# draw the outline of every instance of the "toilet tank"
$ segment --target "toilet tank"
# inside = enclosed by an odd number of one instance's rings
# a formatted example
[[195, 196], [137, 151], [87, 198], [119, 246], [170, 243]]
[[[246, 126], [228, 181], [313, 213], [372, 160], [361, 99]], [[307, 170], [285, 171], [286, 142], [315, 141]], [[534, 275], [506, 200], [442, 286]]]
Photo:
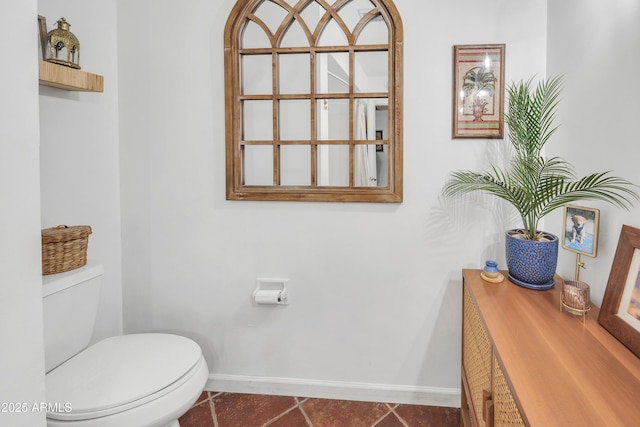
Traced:
[[103, 266], [95, 260], [88, 260], [86, 265], [80, 268], [57, 274], [43, 276], [43, 303], [45, 367], [48, 372], [87, 347], [91, 339], [98, 308], [102, 275], [104, 271]]

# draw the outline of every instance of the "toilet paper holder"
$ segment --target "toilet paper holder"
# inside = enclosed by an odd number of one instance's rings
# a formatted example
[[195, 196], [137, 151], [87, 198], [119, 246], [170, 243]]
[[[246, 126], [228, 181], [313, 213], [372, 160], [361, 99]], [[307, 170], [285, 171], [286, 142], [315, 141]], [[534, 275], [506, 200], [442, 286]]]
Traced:
[[288, 279], [276, 278], [258, 278], [256, 281], [256, 287], [252, 295], [255, 303], [260, 304], [284, 305], [288, 304], [288, 291], [287, 287]]

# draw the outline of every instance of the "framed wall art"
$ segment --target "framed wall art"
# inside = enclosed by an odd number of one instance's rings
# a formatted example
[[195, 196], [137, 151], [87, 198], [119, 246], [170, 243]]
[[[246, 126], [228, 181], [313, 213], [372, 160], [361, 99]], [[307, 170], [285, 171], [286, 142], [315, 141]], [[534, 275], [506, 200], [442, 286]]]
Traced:
[[636, 356], [640, 357], [640, 229], [634, 228], [627, 225], [623, 225], [599, 315], [598, 322], [623, 344], [631, 350]]
[[598, 237], [599, 225], [599, 210], [590, 208], [566, 205], [564, 209], [564, 217], [562, 247], [567, 250], [593, 257], [597, 256]]
[[453, 45], [453, 115], [452, 138], [504, 138], [504, 120], [503, 116], [504, 98], [505, 44], [484, 44], [480, 45]]

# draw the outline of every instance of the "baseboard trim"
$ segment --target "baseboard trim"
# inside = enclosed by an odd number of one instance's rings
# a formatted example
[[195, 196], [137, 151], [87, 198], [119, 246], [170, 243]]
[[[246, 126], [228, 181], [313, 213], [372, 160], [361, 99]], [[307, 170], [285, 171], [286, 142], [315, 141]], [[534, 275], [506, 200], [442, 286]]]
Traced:
[[449, 388], [439, 388], [415, 386], [409, 386], [331, 381], [292, 379], [294, 378], [259, 377], [218, 374], [210, 374], [204, 390], [226, 392], [321, 398], [407, 404], [412, 404], [459, 408], [460, 404], [461, 389]]

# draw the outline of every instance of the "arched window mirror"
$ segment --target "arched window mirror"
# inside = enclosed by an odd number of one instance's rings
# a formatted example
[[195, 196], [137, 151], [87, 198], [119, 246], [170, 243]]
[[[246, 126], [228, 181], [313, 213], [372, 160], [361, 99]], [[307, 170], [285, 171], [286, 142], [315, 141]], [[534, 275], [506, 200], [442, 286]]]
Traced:
[[228, 19], [224, 33], [225, 59], [227, 200], [329, 201], [402, 202], [402, 22], [392, 0], [238, 0]]

